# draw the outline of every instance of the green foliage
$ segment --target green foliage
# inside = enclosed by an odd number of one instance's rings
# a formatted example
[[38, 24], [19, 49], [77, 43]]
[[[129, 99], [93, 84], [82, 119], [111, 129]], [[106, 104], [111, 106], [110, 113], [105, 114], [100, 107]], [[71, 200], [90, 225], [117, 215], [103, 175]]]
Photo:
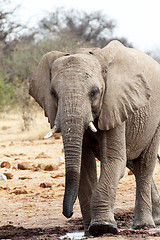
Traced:
[[[9, 104], [9, 101], [17, 102], [20, 109], [22, 113], [22, 117], [24, 124], [24, 129], [29, 129], [29, 123], [32, 119], [33, 114], [32, 109], [31, 99], [28, 93], [28, 82], [31, 78], [35, 69], [43, 55], [49, 51], [58, 50], [67, 52], [71, 52], [80, 47], [89, 46], [84, 42], [79, 42], [75, 39], [72, 39], [68, 34], [61, 33], [56, 38], [52, 39], [48, 39], [48, 38], [37, 41], [31, 40], [33, 41], [24, 41], [24, 39], [16, 42], [17, 43], [12, 45], [14, 46], [9, 54], [3, 56], [2, 63], [0, 63], [0, 71], [2, 76], [3, 82], [3, 87], [1, 91], [3, 95], [3, 100], [0, 101], [0, 109], [7, 104]], [[15, 93], [10, 96], [11, 92], [12, 93], [11, 90]], [[9, 96], [7, 99], [6, 91]], [[4, 96], [6, 96], [6, 101], [4, 100]], [[9, 86], [11, 89], [10, 91]]]
[[60, 36], [53, 40], [54, 39], [44, 39], [40, 41], [36, 42], [35, 41], [29, 42], [25, 42], [27, 43], [21, 42], [17, 43], [11, 54], [7, 57], [4, 58], [3, 63], [3, 70], [4, 74], [7, 73], [7, 76], [6, 81], [9, 82], [13, 82], [16, 87], [18, 84], [18, 90], [20, 86], [19, 84], [23, 82], [23, 86], [26, 82], [26, 86], [28, 85], [28, 81], [32, 76], [35, 69], [38, 64], [39, 61], [44, 54], [50, 51], [56, 50], [68, 52], [72, 52], [79, 47], [89, 46], [90, 45], [84, 42], [79, 42], [75, 39], [71, 39], [70, 35], [62, 34]]
[[14, 90], [13, 84], [9, 83], [5, 83], [5, 82], [0, 76], [0, 111], [7, 109], [5, 108], [12, 105], [16, 102], [16, 98]]
[[[11, 105], [16, 102], [21, 110], [24, 128], [29, 128], [29, 122], [32, 120], [34, 111], [32, 107], [33, 103], [28, 93], [28, 83], [32, 76], [34, 71], [43, 55], [50, 51], [60, 51], [73, 53], [78, 48], [84, 47], [105, 46], [112, 37], [112, 32], [114, 31], [115, 25], [114, 21], [107, 18], [101, 12], [97, 12], [89, 14], [82, 12], [67, 11], [60, 9], [53, 12], [53, 13], [40, 21], [38, 29], [28, 30], [28, 33], [24, 33], [18, 37], [15, 33], [19, 28], [20, 26], [14, 22], [0, 21], [0, 56], [1, 54], [0, 63], [0, 110], [4, 109], [5, 106]], [[14, 15], [14, 11], [9, 11], [1, 9], [0, 12], [0, 16], [2, 15], [5, 20]], [[0, 5], [7, 2], [10, 0], [0, 0]], [[4, 22], [9, 24], [5, 28], [4, 27]], [[8, 37], [13, 35], [13, 38]]]

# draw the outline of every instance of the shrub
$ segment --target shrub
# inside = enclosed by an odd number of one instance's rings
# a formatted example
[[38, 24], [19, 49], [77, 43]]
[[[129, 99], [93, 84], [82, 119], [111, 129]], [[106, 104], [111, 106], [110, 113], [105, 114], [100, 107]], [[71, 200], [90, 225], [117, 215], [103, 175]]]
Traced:
[[13, 85], [12, 83], [5, 83], [5, 82], [2, 78], [1, 76], [0, 78], [0, 111], [9, 109], [11, 105], [12, 105], [17, 101]]

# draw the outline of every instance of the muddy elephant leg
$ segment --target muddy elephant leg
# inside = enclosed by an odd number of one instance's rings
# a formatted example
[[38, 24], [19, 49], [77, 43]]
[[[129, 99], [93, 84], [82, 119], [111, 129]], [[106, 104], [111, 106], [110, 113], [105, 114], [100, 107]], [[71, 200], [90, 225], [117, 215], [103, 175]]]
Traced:
[[85, 235], [89, 235], [88, 228], [91, 220], [90, 207], [91, 197], [93, 189], [94, 189], [97, 182], [97, 177], [96, 162], [95, 157], [91, 149], [84, 147], [83, 148], [82, 159], [81, 170], [80, 181], [80, 185], [78, 195], [79, 200], [82, 214], [83, 218], [83, 220]]
[[[156, 162], [156, 158], [159, 146], [159, 131], [157, 130], [148, 148], [145, 149], [142, 153], [137, 159], [133, 161], [133, 166], [136, 179], [136, 199], [134, 215], [134, 219], [133, 228], [135, 229], [139, 229], [147, 227], [155, 227], [155, 224], [152, 215], [152, 211], [154, 216], [155, 214], [155, 209], [152, 210], [152, 204], [156, 203], [156, 209], [158, 204], [156, 199], [157, 193], [153, 180], [153, 173], [155, 166]], [[151, 192], [151, 190], [152, 186], [153, 188]]]
[[98, 236], [107, 233], [111, 233], [115, 234], [118, 232], [117, 225], [114, 218], [114, 205], [116, 194], [117, 187], [119, 179], [121, 178], [123, 173], [126, 166], [126, 148], [125, 139], [124, 128], [121, 126], [103, 133], [101, 135], [101, 140], [100, 144], [101, 148], [101, 173], [100, 178], [95, 190], [92, 195], [91, 206], [91, 223], [89, 229], [90, 234], [94, 236]]
[[[157, 188], [153, 178], [152, 176], [151, 188], [151, 192], [152, 206], [152, 216], [155, 223], [155, 224], [160, 225], [160, 195]], [[127, 161], [127, 166], [135, 175], [133, 165], [133, 161], [131, 160], [129, 161]]]

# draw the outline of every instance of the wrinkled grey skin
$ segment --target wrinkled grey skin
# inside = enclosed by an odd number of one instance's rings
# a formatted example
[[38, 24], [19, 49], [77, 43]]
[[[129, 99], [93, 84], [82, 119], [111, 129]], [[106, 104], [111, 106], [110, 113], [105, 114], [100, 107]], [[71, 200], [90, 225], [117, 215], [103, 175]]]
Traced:
[[[30, 93], [43, 108], [52, 128], [55, 123], [60, 132], [61, 130], [64, 145], [65, 155], [66, 182], [63, 206], [63, 214], [68, 218], [72, 216], [74, 203], [77, 197], [79, 198], [84, 225], [85, 232], [97, 236], [107, 232], [117, 233], [117, 226], [114, 217], [114, 205], [119, 178], [123, 177], [126, 165], [134, 172], [136, 180], [136, 198], [133, 228], [137, 229], [147, 227], [153, 227], [157, 224], [160, 224], [160, 197], [152, 177], [159, 145], [160, 103], [160, 65], [147, 55], [136, 50], [127, 48], [117, 41], [113, 41], [102, 49], [81, 49], [75, 54], [69, 54], [54, 51], [46, 54], [39, 63], [33, 78], [30, 83]], [[95, 157], [101, 161], [101, 172], [99, 181], [97, 182], [96, 162]], [[88, 127], [89, 121], [93, 121], [98, 131], [94, 134]]]

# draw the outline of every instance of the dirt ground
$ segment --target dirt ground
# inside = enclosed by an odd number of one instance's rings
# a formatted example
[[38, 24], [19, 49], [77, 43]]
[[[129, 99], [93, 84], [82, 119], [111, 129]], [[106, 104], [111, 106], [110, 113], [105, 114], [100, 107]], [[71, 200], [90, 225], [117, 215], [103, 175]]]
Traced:
[[[32, 124], [30, 131], [22, 131], [22, 121], [19, 113], [14, 111], [7, 114], [1, 112], [0, 119], [0, 178], [4, 178], [4, 174], [10, 178], [6, 181], [0, 181], [0, 239], [57, 239], [68, 232], [72, 232], [82, 230], [82, 220], [78, 202], [76, 202], [74, 209], [74, 216], [68, 221], [62, 214], [62, 205], [64, 189], [64, 156], [62, 143], [62, 139], [56, 139], [53, 137], [44, 141], [43, 137], [50, 129], [46, 119], [41, 112], [37, 113], [36, 119]], [[133, 221], [133, 212], [135, 196], [135, 180], [133, 175], [128, 175], [128, 171], [126, 168], [126, 173], [124, 177], [119, 183], [115, 208], [115, 215], [120, 231], [118, 235], [114, 236], [110, 234], [95, 239], [146, 239], [160, 239], [160, 228], [148, 230], [140, 230], [134, 231], [130, 229]], [[154, 174], [154, 178], [160, 192], [160, 164], [157, 164]], [[97, 161], [98, 170], [99, 168], [99, 162]]]

